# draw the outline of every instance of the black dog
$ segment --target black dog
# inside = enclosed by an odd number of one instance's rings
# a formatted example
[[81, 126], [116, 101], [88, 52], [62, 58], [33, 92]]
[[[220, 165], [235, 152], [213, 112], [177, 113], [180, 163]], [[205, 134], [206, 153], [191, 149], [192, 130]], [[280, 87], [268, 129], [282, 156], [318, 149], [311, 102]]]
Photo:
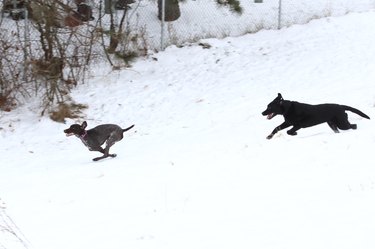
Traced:
[[[133, 125], [123, 130], [120, 126], [113, 124], [105, 124], [97, 126], [95, 128], [88, 130], [84, 130], [87, 126], [87, 122], [85, 120], [82, 125], [76, 124], [71, 125], [68, 129], [64, 130], [67, 136], [75, 135], [76, 137], [80, 138], [86, 147], [91, 151], [98, 151], [104, 154], [103, 156], [95, 158], [92, 160], [97, 161], [104, 158], [111, 157], [116, 157], [116, 154], [109, 154], [109, 150], [111, 146], [112, 146], [123, 138], [123, 133], [134, 127]], [[106, 142], [106, 146], [104, 149], [100, 146]]]
[[350, 124], [348, 120], [348, 116], [345, 111], [350, 111], [359, 115], [365, 118], [370, 119], [366, 114], [352, 107], [338, 104], [327, 104], [311, 105], [292, 101], [284, 100], [280, 92], [277, 97], [272, 102], [268, 104], [267, 109], [261, 114], [270, 119], [277, 115], [283, 115], [285, 120], [281, 125], [277, 126], [267, 138], [270, 139], [279, 131], [288, 127], [293, 126], [290, 130], [286, 131], [288, 135], [297, 135], [296, 131], [302, 128], [305, 128], [327, 122], [329, 126], [336, 134], [340, 131], [337, 129], [345, 130], [358, 128], [356, 124]]

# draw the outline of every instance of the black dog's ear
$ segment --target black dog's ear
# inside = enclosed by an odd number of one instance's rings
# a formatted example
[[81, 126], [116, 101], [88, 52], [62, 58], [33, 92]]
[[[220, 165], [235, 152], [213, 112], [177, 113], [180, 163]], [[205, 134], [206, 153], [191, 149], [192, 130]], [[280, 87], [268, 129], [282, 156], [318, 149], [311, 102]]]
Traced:
[[278, 101], [280, 105], [282, 105], [284, 100], [281, 94], [279, 93], [278, 92], [278, 97], [276, 98]]
[[88, 122], [84, 121], [81, 126], [84, 130], [87, 126], [87, 123]]

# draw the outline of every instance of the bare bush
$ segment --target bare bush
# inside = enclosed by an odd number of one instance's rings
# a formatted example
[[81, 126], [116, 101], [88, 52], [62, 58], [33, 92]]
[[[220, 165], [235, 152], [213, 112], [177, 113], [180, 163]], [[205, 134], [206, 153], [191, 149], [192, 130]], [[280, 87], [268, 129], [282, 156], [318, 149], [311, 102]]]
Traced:
[[35, 0], [32, 4], [33, 13], [37, 12], [38, 16], [34, 14], [33, 28], [37, 31], [39, 39], [38, 42], [33, 44], [32, 48], [29, 52], [29, 75], [36, 84], [38, 90], [44, 91], [42, 95], [44, 110], [49, 110], [58, 103], [61, 103], [68, 99], [68, 94], [71, 88], [79, 82], [83, 81], [85, 77], [85, 72], [92, 56], [91, 50], [94, 37], [87, 28], [81, 27], [76, 29], [72, 28], [63, 27], [64, 14], [69, 16], [73, 8], [59, 1], [49, 0]]
[[[106, 58], [109, 63], [116, 69], [123, 66], [129, 66], [130, 61], [137, 56], [147, 54], [148, 42], [146, 36], [146, 29], [133, 20], [138, 18], [136, 13], [137, 5], [133, 5], [131, 10], [127, 6], [134, 1], [127, 0], [113, 6], [107, 15], [104, 10], [103, 0], [94, 5], [95, 11], [82, 0], [71, 1], [59, 0], [35, 0], [31, 1], [23, 0], [19, 11], [25, 11], [16, 22], [10, 18], [0, 18], [0, 60], [0, 109], [9, 111], [16, 106], [18, 101], [22, 102], [22, 97], [27, 98], [35, 96], [39, 99], [42, 107], [42, 114], [56, 112], [56, 107], [66, 102], [71, 103], [70, 91], [74, 87], [85, 82], [90, 65], [98, 59]], [[11, 8], [8, 13], [13, 13]]]
[[17, 226], [11, 217], [7, 214], [5, 204], [0, 198], [0, 248], [4, 249], [17, 248], [29, 248], [29, 243], [21, 231]]
[[4, 111], [10, 111], [17, 105], [18, 94], [27, 95], [27, 91], [22, 83], [23, 67], [19, 62], [23, 60], [22, 48], [17, 42], [13, 42], [13, 41], [17, 33], [13, 33], [11, 37], [7, 36], [6, 37], [4, 32], [0, 32], [0, 109]]
[[[108, 19], [104, 15], [100, 17], [99, 24], [102, 36], [102, 42], [108, 60], [113, 67], [118, 68], [118, 65], [114, 65], [113, 59], [125, 66], [129, 66], [129, 63], [136, 57], [146, 55], [148, 50], [148, 43], [145, 28], [138, 21], [139, 15], [137, 11], [142, 1], [138, 1], [138, 3], [132, 5], [132, 9], [127, 6], [135, 2], [131, 0], [125, 1], [108, 1], [112, 4], [116, 3], [113, 7], [108, 9]], [[102, 1], [99, 7], [100, 13], [103, 13]]]
[[65, 101], [67, 102], [62, 102], [57, 105], [51, 112], [50, 110], [50, 115], [49, 115], [52, 120], [57, 122], [64, 123], [66, 118], [73, 119], [79, 119], [83, 118], [83, 116], [82, 111], [88, 108], [88, 106], [87, 105], [79, 104], [72, 102], [71, 102]]

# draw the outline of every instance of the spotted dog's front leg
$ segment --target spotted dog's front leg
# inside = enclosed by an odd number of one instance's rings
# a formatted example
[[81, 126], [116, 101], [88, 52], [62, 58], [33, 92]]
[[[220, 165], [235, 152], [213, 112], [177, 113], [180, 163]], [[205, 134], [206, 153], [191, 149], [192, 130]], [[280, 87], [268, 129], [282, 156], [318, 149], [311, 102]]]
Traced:
[[97, 161], [104, 158], [108, 157], [108, 154], [106, 157], [105, 152], [105, 151], [102, 147], [98, 146], [100, 147], [88, 147], [90, 151], [97, 151], [105, 155], [91, 159], [94, 161]]
[[118, 155], [114, 154], [109, 154], [109, 150], [111, 146], [113, 146], [115, 142], [111, 139], [108, 139], [106, 142], [106, 147], [104, 149], [100, 147], [98, 148], [101, 148], [97, 151], [101, 151], [99, 152], [103, 153], [103, 156], [99, 157], [93, 159], [93, 161], [97, 161], [108, 157], [115, 157]]
[[283, 123], [275, 128], [270, 135], [267, 136], [267, 139], [271, 139], [277, 132], [290, 126], [292, 125], [286, 122], [283, 122]]

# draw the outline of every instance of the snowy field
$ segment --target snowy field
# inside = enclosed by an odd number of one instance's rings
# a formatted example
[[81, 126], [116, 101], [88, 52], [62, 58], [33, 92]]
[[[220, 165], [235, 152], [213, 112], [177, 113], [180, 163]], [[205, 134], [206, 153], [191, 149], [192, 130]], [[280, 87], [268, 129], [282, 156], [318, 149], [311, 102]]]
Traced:
[[[34, 115], [35, 107], [31, 104], [10, 113], [1, 113], [1, 129], [0, 198], [6, 205], [6, 212], [18, 226], [19, 235], [32, 249], [128, 249], [250, 249], [375, 249], [375, 166], [373, 154], [375, 139], [374, 123], [375, 117], [375, 11], [316, 20], [304, 25], [296, 25], [276, 31], [262, 31], [255, 34], [234, 38], [203, 40], [212, 47], [205, 49], [195, 44], [181, 48], [171, 47], [162, 52], [137, 61], [131, 69], [112, 72], [100, 65], [92, 70], [94, 76], [89, 83], [76, 89], [72, 94], [77, 101], [89, 105], [86, 119], [90, 128], [103, 123], [117, 123], [124, 127], [135, 124], [135, 128], [126, 133], [123, 140], [112, 147], [111, 151], [119, 156], [97, 162], [91, 161], [100, 153], [88, 151], [76, 137], [65, 137], [63, 130], [76, 121], [70, 120], [64, 125]], [[283, 121], [282, 116], [268, 120], [260, 114], [279, 91], [286, 99], [315, 104], [327, 102], [345, 104], [358, 108], [373, 119], [367, 120], [349, 112], [349, 120], [358, 125], [358, 129], [335, 134], [326, 124], [300, 130], [297, 136], [288, 136], [284, 130], [268, 141], [266, 136]], [[14, 249], [24, 247], [4, 232], [0, 235], [0, 248]]]

